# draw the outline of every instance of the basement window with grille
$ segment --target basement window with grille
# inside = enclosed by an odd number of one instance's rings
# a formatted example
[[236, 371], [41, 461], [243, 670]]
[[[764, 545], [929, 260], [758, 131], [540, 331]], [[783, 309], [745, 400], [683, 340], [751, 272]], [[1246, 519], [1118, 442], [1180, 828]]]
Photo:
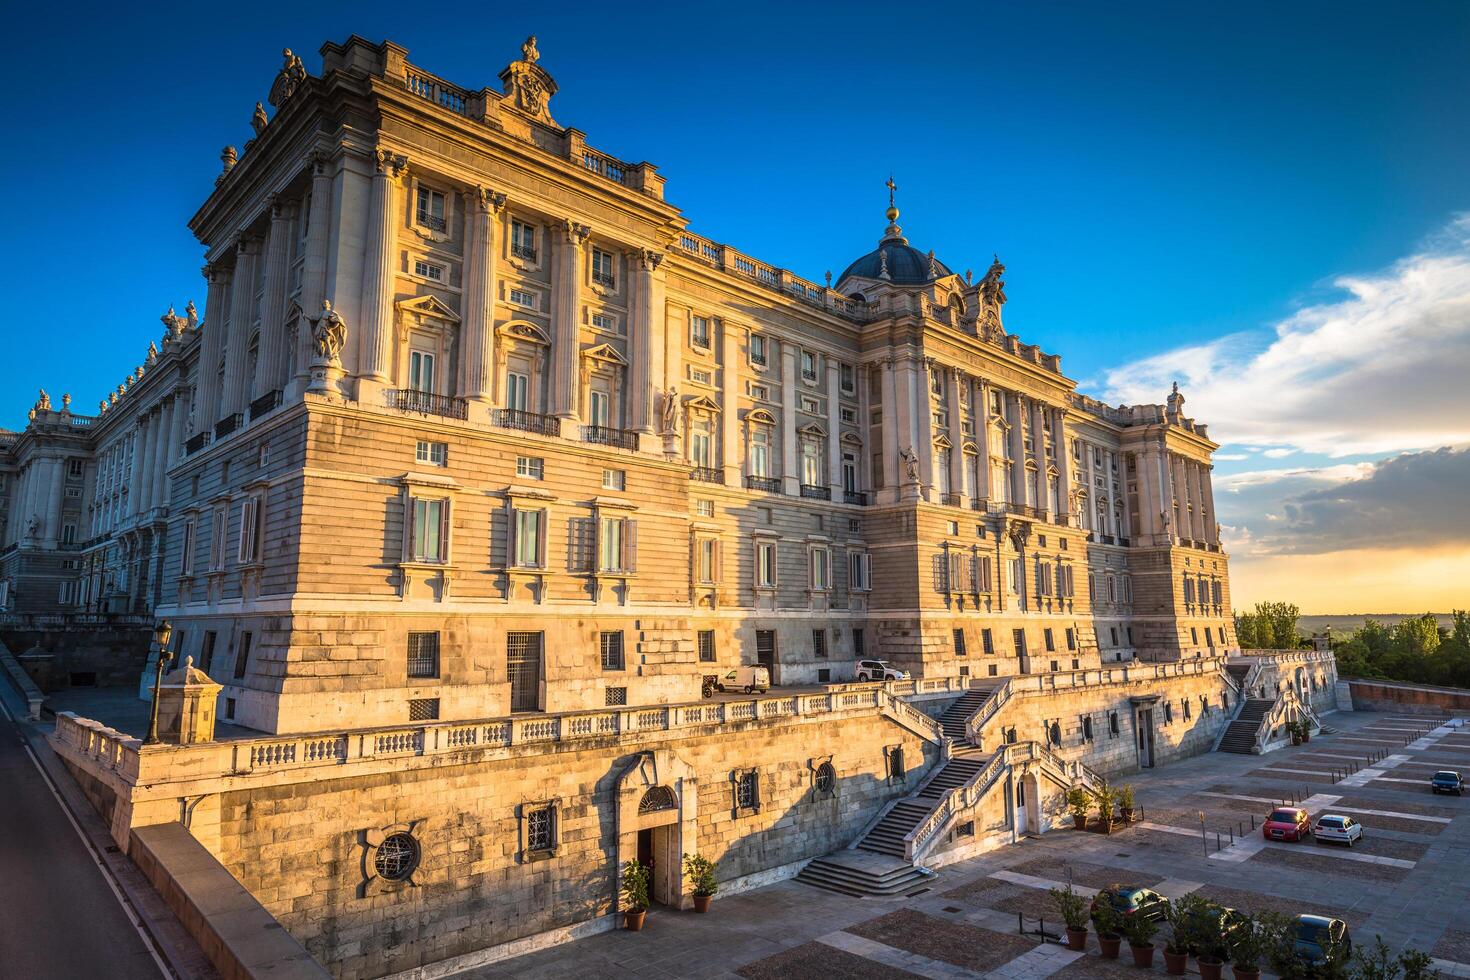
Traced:
[[605, 706], [626, 706], [627, 702], [627, 688], [623, 686], [605, 688]]
[[425, 698], [423, 699], [410, 699], [408, 703], [410, 721], [422, 721], [435, 720], [439, 719], [440, 699], [436, 698]]

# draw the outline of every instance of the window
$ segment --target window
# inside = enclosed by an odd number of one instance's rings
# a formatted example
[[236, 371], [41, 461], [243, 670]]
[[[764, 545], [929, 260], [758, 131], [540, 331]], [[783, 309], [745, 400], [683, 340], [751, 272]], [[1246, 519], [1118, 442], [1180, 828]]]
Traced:
[[415, 259], [414, 268], [415, 275], [441, 283], [444, 279], [445, 269], [442, 265]]
[[761, 384], [751, 383], [749, 387], [749, 394], [752, 399], [760, 401], [766, 401], [770, 399], [770, 395], [768, 386]]
[[626, 476], [625, 471], [614, 469], [603, 469], [601, 488], [610, 490], [621, 491], [625, 490], [626, 484]]
[[238, 559], [241, 564], [250, 564], [261, 560], [263, 529], [260, 512], [263, 501], [262, 495], [251, 495], [242, 504], [240, 529], [238, 547]]
[[690, 460], [694, 466], [707, 469], [713, 466], [713, 455], [712, 450], [713, 438], [708, 420], [701, 420], [690, 427]]
[[410, 352], [409, 379], [408, 387], [412, 390], [423, 392], [433, 392], [435, 388], [435, 356], [431, 353], [416, 350]]
[[430, 498], [410, 497], [409, 551], [405, 561], [439, 563], [447, 560], [448, 538], [449, 501], [444, 498]]
[[511, 240], [510, 249], [511, 255], [533, 261], [537, 258], [536, 241], [536, 227], [514, 219], [511, 223]]
[[527, 410], [529, 385], [529, 379], [527, 375], [509, 371], [507, 375], [507, 391], [506, 396], [508, 409], [523, 412]]
[[440, 192], [420, 186], [417, 194], [416, 223], [436, 231], [444, 231], [446, 227], [445, 210], [445, 196]]
[[1094, 740], [1093, 725], [1091, 717], [1084, 717], [1082, 723], [1083, 735], [1084, 741], [1091, 742]]
[[702, 630], [697, 633], [698, 658], [700, 662], [711, 663], [716, 661], [715, 636], [715, 630]]
[[534, 310], [538, 308], [538, 297], [536, 293], [524, 289], [510, 288], [508, 296], [510, 303], [524, 308]]
[[1198, 635], [1196, 627], [1190, 627], [1191, 640], [1191, 644], [1196, 645], [1198, 644]]
[[615, 259], [613, 255], [595, 247], [592, 251], [591, 278], [594, 283], [610, 287], [615, 286]]
[[720, 582], [720, 542], [717, 538], [704, 537], [698, 539], [696, 543], [696, 581], [701, 584], [712, 584]]
[[736, 809], [758, 811], [760, 806], [758, 775], [757, 770], [744, 771], [736, 774]]
[[416, 442], [416, 461], [430, 465], [442, 467], [447, 466], [447, 443], [421, 441]]
[[1119, 735], [1120, 731], [1119, 726], [1119, 717], [1116, 711], [1109, 714], [1109, 733], [1110, 737], [1115, 738]]
[[627, 703], [627, 690], [626, 686], [609, 686], [604, 689], [604, 699], [605, 706], [625, 706]]
[[518, 456], [516, 468], [517, 476], [535, 480], [542, 480], [544, 476], [544, 462], [543, 458]]
[[241, 633], [240, 645], [234, 665], [233, 678], [238, 679], [245, 677], [253, 638], [253, 634], [249, 631]]
[[407, 676], [411, 678], [438, 678], [440, 670], [439, 661], [439, 652], [440, 634], [436, 631], [428, 631], [422, 632], [410, 631], [407, 638]]
[[820, 402], [814, 397], [803, 395], [800, 400], [800, 408], [802, 412], [809, 414], [816, 415], [821, 413], [821, 409]]
[[1172, 712], [1172, 704], [1167, 702], [1163, 704], [1164, 710], [1164, 724], [1172, 724], [1173, 717]]
[[200, 660], [200, 669], [208, 674], [212, 668], [215, 647], [217, 642], [217, 631], [206, 631], [202, 641]]
[[624, 669], [624, 635], [622, 630], [616, 631], [603, 631], [599, 633], [599, 642], [601, 662], [601, 668], [606, 671], [620, 671]]
[[425, 698], [423, 699], [409, 699], [408, 704], [410, 721], [423, 721], [438, 720], [440, 711], [440, 698]]
[[840, 376], [840, 390], [845, 394], [854, 394], [856, 391], [855, 371], [852, 365], [844, 363], [839, 366]]
[[1187, 697], [1181, 699], [1182, 708], [1184, 720], [1190, 720], [1192, 716], [1191, 711], [1191, 707], [1189, 699]]
[[749, 359], [751, 364], [761, 366], [768, 365], [768, 340], [762, 335], [752, 333], [749, 338]]
[[1024, 629], [1013, 629], [1013, 644], [1016, 654], [1020, 656], [1025, 656], [1027, 651], [1026, 646], [1026, 638]]
[[825, 591], [830, 589], [830, 551], [824, 547], [814, 547], [809, 550], [809, 586], [812, 591]]
[[777, 585], [777, 545], [775, 541], [763, 540], [756, 543], [756, 576], [755, 580], [756, 588], [763, 589], [774, 589]]
[[403, 881], [409, 879], [419, 863], [420, 853], [418, 843], [410, 834], [401, 832], [388, 835], [377, 847], [374, 856], [374, 868], [378, 876], [388, 881]]
[[751, 428], [750, 465], [750, 476], [768, 479], [771, 475], [771, 432], [769, 427], [764, 425], [758, 425]]
[[195, 551], [196, 521], [192, 518], [185, 521], [183, 528], [183, 537], [180, 552], [181, 556], [180, 575], [185, 576], [192, 575], [195, 561]]
[[821, 446], [815, 441], [810, 439], [804, 439], [801, 445], [801, 484], [807, 486], [820, 486], [823, 482]]
[[588, 424], [598, 428], [610, 428], [610, 413], [611, 402], [609, 393], [602, 390], [594, 389], [589, 392], [589, 409]]
[[853, 654], [855, 658], [863, 658], [865, 655], [865, 634], [863, 628], [855, 628], [853, 631]]
[[848, 407], [841, 407], [839, 411], [841, 422], [847, 424], [856, 424], [856, 411]]
[[963, 657], [967, 655], [966, 646], [966, 637], [963, 629], [956, 628], [952, 630], [953, 644], [953, 650], [956, 657]]
[[812, 632], [813, 651], [814, 657], [824, 659], [828, 657], [827, 640], [826, 629], [814, 629]]
[[68, 477], [74, 479], [82, 478], [83, 473], [83, 462], [81, 459], [73, 458], [68, 460]]
[[704, 499], [700, 499], [695, 501], [695, 507], [696, 515], [702, 517], [713, 517], [714, 513], [714, 506], [712, 500]]
[[556, 817], [554, 807], [547, 806], [530, 809], [526, 814], [526, 850], [531, 851], [549, 851], [555, 848], [556, 840], [555, 835]]
[[814, 775], [814, 787], [818, 794], [829, 797], [835, 789], [835, 770], [831, 763], [825, 761], [816, 767]]
[[626, 518], [604, 518], [599, 518], [598, 568], [600, 572], [626, 573], [634, 571], [636, 560], [636, 522]]
[[61, 542], [64, 544], [70, 545], [76, 543], [76, 536], [77, 526], [73, 523], [68, 523], [63, 525]]
[[853, 551], [848, 553], [849, 565], [849, 578], [848, 587], [850, 592], [865, 592], [870, 590], [871, 557], [869, 553]]
[[906, 771], [903, 748], [898, 744], [887, 749], [888, 774], [890, 781], [902, 781], [906, 775]]
[[816, 355], [808, 351], [802, 351], [800, 354], [801, 376], [805, 381], [815, 382], [817, 378]]
[[691, 316], [690, 327], [690, 342], [693, 347], [707, 349], [711, 346], [710, 318], [697, 316]]
[[618, 319], [614, 316], [608, 314], [595, 312], [591, 314], [591, 326], [597, 329], [615, 333], [620, 333]]
[[544, 553], [545, 510], [517, 509], [513, 510], [511, 554], [513, 566], [521, 568], [540, 568], [544, 566]]

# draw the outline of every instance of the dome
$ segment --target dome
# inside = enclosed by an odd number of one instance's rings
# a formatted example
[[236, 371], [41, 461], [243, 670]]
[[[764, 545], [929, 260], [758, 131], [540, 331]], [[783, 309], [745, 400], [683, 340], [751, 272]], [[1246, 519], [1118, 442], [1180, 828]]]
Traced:
[[896, 222], [900, 212], [893, 204], [892, 193], [896, 186], [890, 177], [890, 205], [886, 214], [889, 223], [876, 249], [852, 262], [838, 278], [838, 285], [852, 276], [890, 282], [900, 285], [922, 285], [954, 273], [934, 257], [932, 252], [925, 253], [911, 246]]

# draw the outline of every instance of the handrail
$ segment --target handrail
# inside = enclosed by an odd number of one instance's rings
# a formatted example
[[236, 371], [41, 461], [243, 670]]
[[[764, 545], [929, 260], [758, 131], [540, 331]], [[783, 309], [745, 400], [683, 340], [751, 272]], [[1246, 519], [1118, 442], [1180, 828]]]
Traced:
[[1011, 699], [1013, 687], [1013, 677], [1007, 677], [1003, 682], [992, 689], [992, 693], [979, 710], [966, 721], [966, 737], [972, 744], [983, 747], [982, 737], [985, 724], [998, 713], [1001, 707]]
[[940, 745], [944, 744], [946, 740], [942, 726], [938, 721], [908, 704], [888, 690], [880, 688], [878, 692], [880, 696], [879, 711], [889, 714], [916, 734]]

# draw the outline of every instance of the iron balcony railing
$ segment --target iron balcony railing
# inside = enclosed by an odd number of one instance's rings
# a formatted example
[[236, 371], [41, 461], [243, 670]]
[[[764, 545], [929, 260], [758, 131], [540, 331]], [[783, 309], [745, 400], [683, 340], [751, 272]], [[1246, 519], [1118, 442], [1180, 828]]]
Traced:
[[1116, 543], [1114, 535], [1104, 534], [1101, 537], [1101, 542], [1108, 545], [1112, 545]]
[[853, 505], [866, 506], [868, 502], [868, 496], [866, 492], [850, 491], [844, 491], [844, 502]]
[[781, 493], [781, 482], [779, 478], [751, 475], [746, 477], [746, 488], [774, 493]]
[[615, 277], [610, 273], [600, 272], [594, 271], [591, 275], [591, 280], [595, 283], [611, 288], [615, 288]]
[[804, 498], [827, 500], [831, 500], [831, 492], [829, 487], [803, 484], [800, 487], [800, 496]]
[[532, 245], [520, 244], [512, 243], [510, 250], [511, 255], [517, 257], [526, 259], [531, 261], [535, 261], [537, 257], [537, 249]]
[[282, 403], [282, 391], [278, 389], [265, 394], [251, 402], [250, 409], [250, 419], [253, 421], [267, 414]]
[[582, 441], [631, 450], [636, 450], [638, 446], [638, 436], [636, 432], [622, 429], [596, 425], [583, 425], [581, 429]]
[[418, 210], [416, 216], [416, 220], [418, 224], [436, 231], [444, 231], [446, 227], [446, 222], [443, 216], [437, 215], [425, 210]]
[[462, 420], [467, 418], [467, 407], [465, 399], [413, 389], [394, 389], [387, 392], [387, 400], [390, 407], [405, 413], [414, 413], [426, 416], [431, 415]]
[[554, 416], [513, 409], [496, 409], [491, 412], [491, 424], [497, 427], [555, 437], [560, 436], [560, 419]]
[[240, 428], [243, 423], [243, 417], [241, 413], [235, 413], [217, 422], [214, 429], [215, 438], [223, 438]]
[[957, 507], [961, 506], [961, 494], [951, 492], [942, 494], [942, 504], [945, 506]]
[[723, 471], [717, 468], [709, 467], [693, 467], [690, 472], [690, 477], [692, 481], [714, 484], [725, 484]]
[[197, 452], [203, 448], [209, 443], [210, 438], [210, 434], [208, 430], [197, 433], [186, 441], [185, 446], [185, 455], [191, 455]]

